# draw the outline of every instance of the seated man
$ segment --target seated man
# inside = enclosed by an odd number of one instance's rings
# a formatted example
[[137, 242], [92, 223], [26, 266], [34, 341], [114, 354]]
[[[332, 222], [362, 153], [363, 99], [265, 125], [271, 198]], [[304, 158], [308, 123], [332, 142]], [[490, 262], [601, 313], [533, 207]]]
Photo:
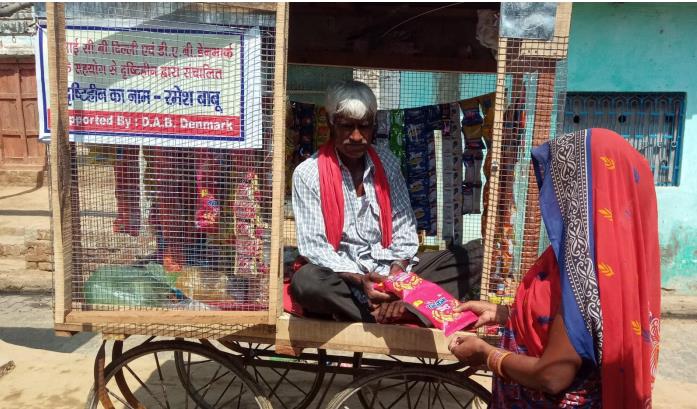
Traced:
[[[464, 299], [474, 283], [478, 283], [481, 273], [481, 258], [475, 263], [469, 262], [467, 251], [461, 248], [417, 254], [418, 246], [416, 222], [398, 160], [387, 150], [372, 145], [377, 105], [376, 97], [366, 84], [349, 80], [331, 87], [326, 98], [326, 109], [331, 130], [330, 139], [320, 150], [296, 168], [293, 175], [292, 198], [299, 252], [309, 261], [293, 275], [290, 290], [292, 297], [309, 314], [328, 316], [341, 321], [390, 322], [404, 322], [415, 316], [404, 303], [373, 289], [373, 283], [388, 275], [403, 271], [412, 271], [427, 279], [440, 285], [458, 299]], [[473, 276], [469, 274], [470, 264], [476, 265]], [[418, 317], [425, 324], [429, 323], [424, 317]]]

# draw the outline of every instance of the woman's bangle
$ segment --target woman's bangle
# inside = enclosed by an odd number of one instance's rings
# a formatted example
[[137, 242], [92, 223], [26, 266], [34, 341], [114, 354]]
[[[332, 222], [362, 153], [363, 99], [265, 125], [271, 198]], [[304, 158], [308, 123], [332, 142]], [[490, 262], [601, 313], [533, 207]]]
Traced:
[[510, 351], [506, 351], [501, 349], [495, 348], [490, 351], [487, 357], [487, 367], [497, 376], [501, 378], [506, 378], [502, 371], [502, 363], [504, 359], [508, 356], [512, 354]]

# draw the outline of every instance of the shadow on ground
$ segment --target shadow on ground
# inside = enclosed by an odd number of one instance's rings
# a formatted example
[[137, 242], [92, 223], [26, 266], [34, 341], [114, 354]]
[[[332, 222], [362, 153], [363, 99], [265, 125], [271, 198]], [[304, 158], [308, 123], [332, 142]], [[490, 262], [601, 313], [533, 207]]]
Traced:
[[54, 335], [53, 329], [48, 328], [10, 327], [0, 327], [0, 340], [16, 345], [35, 349], [39, 349], [57, 352], [66, 353], [74, 352], [79, 348], [90, 342], [95, 335], [92, 333], [80, 333], [70, 337], [59, 337]]

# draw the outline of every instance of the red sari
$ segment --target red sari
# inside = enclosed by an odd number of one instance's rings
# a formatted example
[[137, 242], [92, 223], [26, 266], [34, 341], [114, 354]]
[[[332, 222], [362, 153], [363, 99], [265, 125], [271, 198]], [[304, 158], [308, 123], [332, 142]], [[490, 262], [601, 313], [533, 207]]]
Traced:
[[539, 185], [541, 212], [552, 244], [526, 276], [518, 290], [502, 346], [516, 352], [538, 357], [544, 352], [552, 317], [560, 310], [569, 340], [583, 361], [582, 367], [569, 390], [557, 396], [550, 396], [498, 380], [494, 384], [494, 408], [559, 407], [650, 408], [652, 387], [657, 367], [660, 320], [660, 261], [658, 241], [656, 199], [652, 172], [643, 156], [616, 133], [603, 129], [592, 129], [560, 137], [534, 150], [533, 157]]

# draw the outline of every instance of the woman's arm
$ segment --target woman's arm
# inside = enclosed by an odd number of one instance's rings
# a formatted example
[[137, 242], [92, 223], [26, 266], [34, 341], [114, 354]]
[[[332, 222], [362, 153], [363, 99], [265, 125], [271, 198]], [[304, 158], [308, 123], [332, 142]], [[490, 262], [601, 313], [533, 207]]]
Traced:
[[[511, 354], [505, 357], [501, 363], [501, 371], [503, 376], [526, 387], [552, 394], [560, 393], [569, 387], [573, 381], [582, 363], [581, 359], [569, 341], [561, 315], [557, 314], [551, 325], [548, 341], [543, 355], [539, 358], [516, 354]], [[478, 337], [467, 336], [453, 339], [450, 345], [451, 352], [460, 360], [473, 366], [485, 364], [489, 355], [495, 348]]]

